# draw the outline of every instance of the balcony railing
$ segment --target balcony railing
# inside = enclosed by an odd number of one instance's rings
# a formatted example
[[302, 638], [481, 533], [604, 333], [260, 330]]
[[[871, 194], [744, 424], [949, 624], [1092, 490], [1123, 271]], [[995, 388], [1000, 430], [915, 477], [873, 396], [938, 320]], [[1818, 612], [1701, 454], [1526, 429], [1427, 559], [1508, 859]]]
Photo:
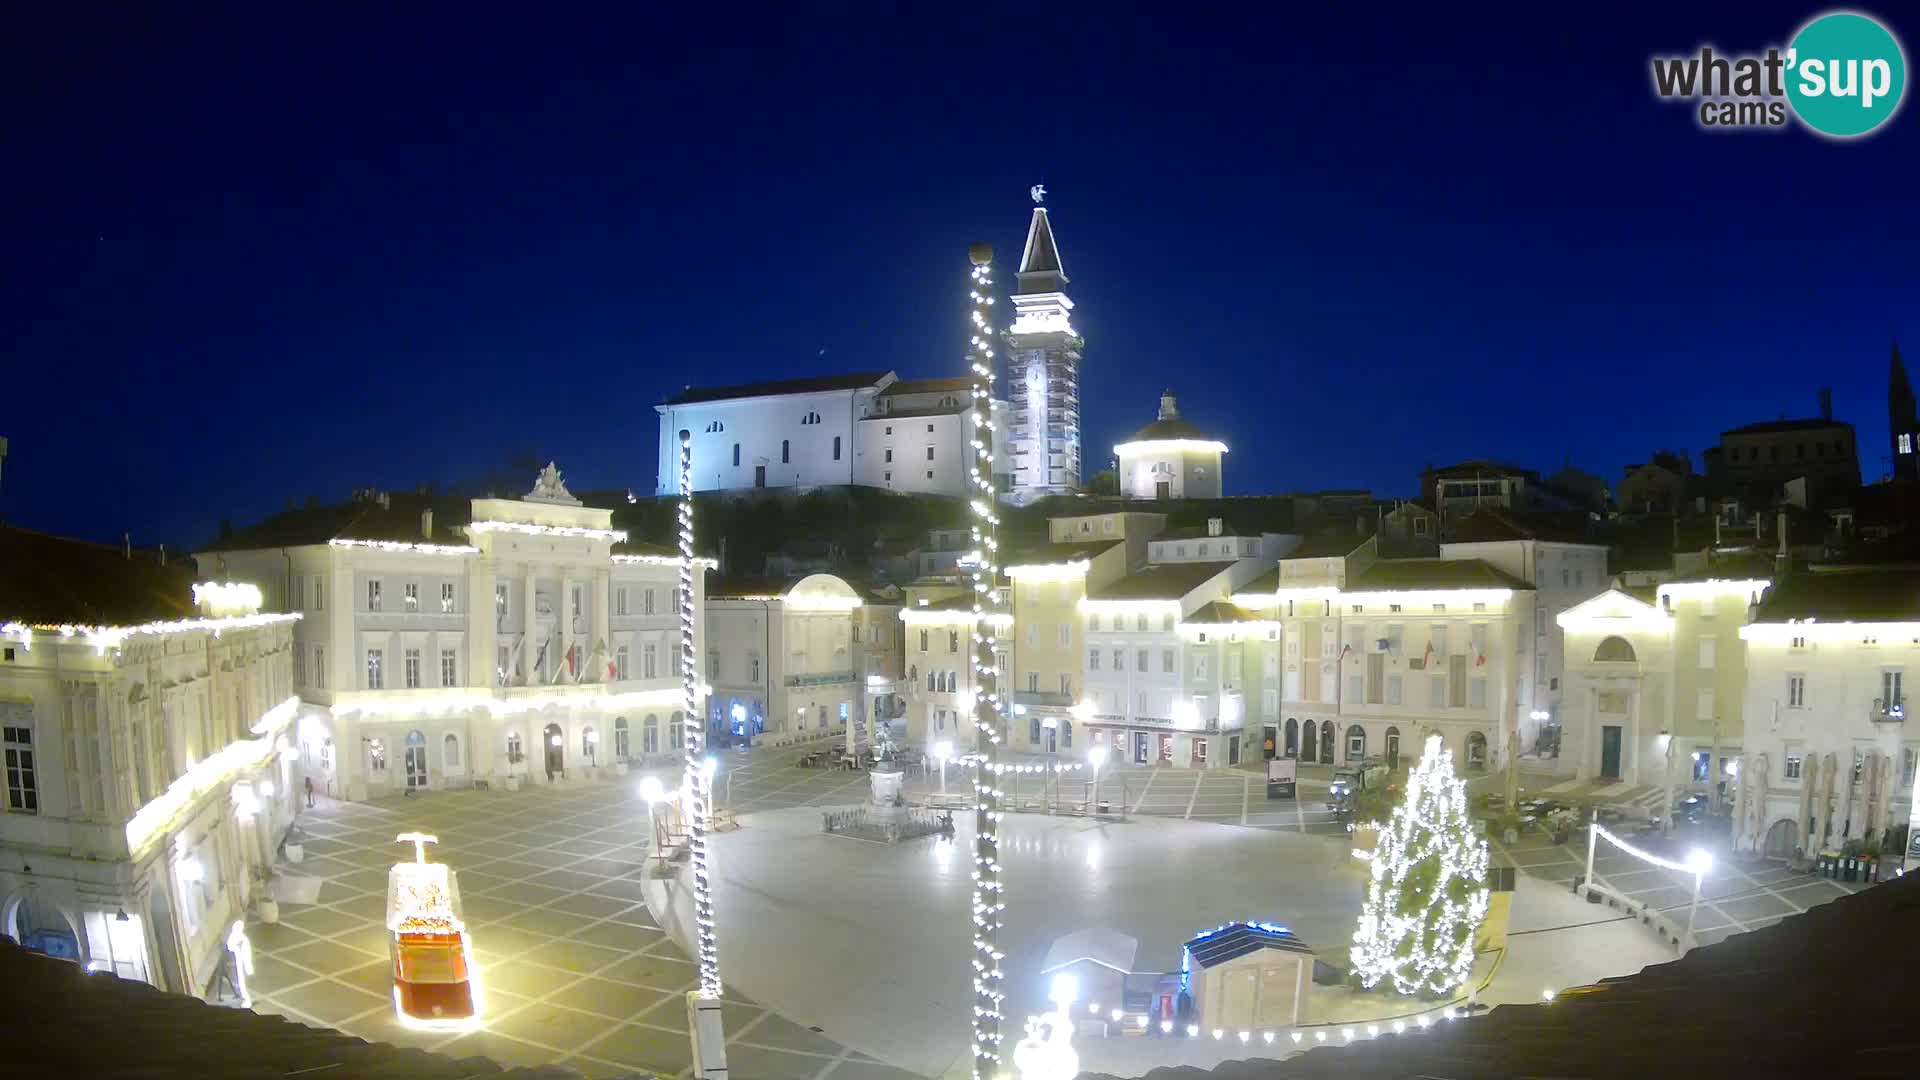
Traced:
[[1018, 705], [1050, 707], [1071, 707], [1076, 701], [1073, 694], [1054, 692], [1016, 690], [1013, 695], [1014, 703]]
[[1870, 720], [1875, 723], [1903, 723], [1905, 719], [1904, 699], [1897, 698], [1890, 700], [1877, 698], [1873, 701], [1870, 711]]

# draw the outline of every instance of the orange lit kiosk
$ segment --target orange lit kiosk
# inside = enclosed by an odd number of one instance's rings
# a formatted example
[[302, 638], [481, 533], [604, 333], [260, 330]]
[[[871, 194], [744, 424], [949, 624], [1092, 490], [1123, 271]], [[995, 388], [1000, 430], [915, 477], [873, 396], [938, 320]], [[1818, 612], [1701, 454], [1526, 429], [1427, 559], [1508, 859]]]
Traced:
[[415, 845], [415, 861], [395, 864], [389, 872], [386, 925], [392, 935], [390, 946], [394, 976], [394, 1002], [399, 1019], [415, 1027], [463, 1029], [474, 1024], [479, 1012], [469, 959], [470, 943], [463, 923], [457, 882], [448, 865], [426, 861], [425, 846], [438, 838], [423, 833], [402, 833], [396, 841]]

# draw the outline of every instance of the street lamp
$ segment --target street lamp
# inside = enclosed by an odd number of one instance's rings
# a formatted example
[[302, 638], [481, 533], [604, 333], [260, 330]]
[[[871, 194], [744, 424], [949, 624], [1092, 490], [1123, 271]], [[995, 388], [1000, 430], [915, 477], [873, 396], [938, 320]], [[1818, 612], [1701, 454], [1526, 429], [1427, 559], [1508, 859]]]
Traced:
[[932, 748], [932, 754], [939, 764], [940, 774], [940, 794], [944, 795], [946, 791], [945, 772], [947, 762], [953, 751], [953, 745], [951, 740], [939, 740]]
[[1109, 749], [1104, 745], [1096, 745], [1088, 751], [1089, 761], [1093, 771], [1093, 799], [1091, 809], [1092, 813], [1097, 814], [1099, 805], [1099, 787], [1100, 773], [1109, 753]]
[[649, 775], [640, 780], [639, 795], [647, 806], [651, 838], [650, 844], [656, 856], [664, 866], [665, 856], [658, 826], [655, 816], [655, 804], [666, 800], [667, 796], [664, 786], [658, 777]]

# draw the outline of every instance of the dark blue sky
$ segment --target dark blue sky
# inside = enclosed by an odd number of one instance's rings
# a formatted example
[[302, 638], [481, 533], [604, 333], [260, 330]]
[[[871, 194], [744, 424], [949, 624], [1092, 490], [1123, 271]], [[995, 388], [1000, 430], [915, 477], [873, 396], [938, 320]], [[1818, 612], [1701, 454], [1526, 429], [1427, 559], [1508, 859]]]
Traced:
[[[1420, 11], [1385, 3], [1162, 9], [1156, 21], [1116, 19], [1117, 6], [839, 5], [623, 6], [283, 5], [117, 10], [65, 3], [0, 11], [0, 435], [10, 436], [0, 515], [17, 524], [87, 535], [192, 544], [300, 498], [477, 476], [523, 450], [558, 460], [576, 488], [653, 485], [656, 401], [682, 385], [887, 366], [917, 376], [961, 372], [968, 242], [993, 240], [1009, 286], [1035, 181], [1044, 180], [1085, 337], [1086, 457], [1097, 465], [1172, 384], [1190, 418], [1225, 433], [1229, 493], [1357, 486], [1411, 496], [1422, 464], [1472, 456], [1513, 459], [1550, 471], [1567, 459], [1608, 479], [1662, 445], [1698, 452], [1725, 426], [1814, 411], [1817, 386], [1833, 385], [1837, 414], [1858, 424], [1866, 477], [1884, 473], [1886, 356], [1890, 333], [1919, 355], [1920, 109], [1912, 100], [1879, 136], [1843, 145], [1803, 133], [1709, 134], [1649, 90], [1648, 54], [1783, 43], [1818, 6], [1709, 5]], [[1920, 22], [1885, 9], [1912, 50]]]

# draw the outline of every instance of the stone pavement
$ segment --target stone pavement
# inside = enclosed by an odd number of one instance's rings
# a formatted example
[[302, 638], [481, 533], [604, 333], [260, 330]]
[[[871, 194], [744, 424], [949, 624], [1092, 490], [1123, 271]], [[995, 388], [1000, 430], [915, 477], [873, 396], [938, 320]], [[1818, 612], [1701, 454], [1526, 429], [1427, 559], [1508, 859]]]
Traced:
[[[321, 879], [317, 904], [283, 906], [281, 924], [251, 926], [256, 958], [255, 1009], [377, 1041], [427, 1048], [458, 1057], [480, 1055], [508, 1065], [565, 1063], [594, 1078], [649, 1071], [668, 1077], [686, 1072], [691, 1061], [682, 994], [696, 985], [694, 964], [654, 923], [641, 899], [640, 875], [646, 854], [647, 814], [629, 780], [506, 791], [438, 792], [365, 804], [324, 803], [299, 819], [307, 838], [305, 863], [288, 871]], [[407, 830], [425, 830], [441, 838], [433, 857], [455, 867], [472, 935], [483, 1006], [483, 1030], [462, 1034], [420, 1032], [400, 1026], [394, 1018], [384, 916], [386, 869], [409, 853], [392, 838]], [[731, 993], [725, 1014], [732, 1073], [741, 1080], [905, 1080], [909, 1075], [847, 1050], [827, 1035], [794, 1025]]]
[[[1723, 822], [1682, 828], [1670, 842], [1655, 835], [1629, 838], [1629, 842], [1669, 860], [1683, 861], [1691, 848], [1699, 848], [1714, 856], [1714, 866], [1702, 882], [1702, 900], [1695, 917], [1696, 940], [1701, 944], [1714, 944], [1731, 934], [1760, 928], [1865, 887], [1864, 883], [1841, 881], [1793, 871], [1779, 862], [1740, 860], [1731, 855]], [[1692, 876], [1651, 865], [1601, 840], [1595, 854], [1595, 877], [1636, 901], [1677, 915], [1683, 925], [1692, 893]], [[1495, 838], [1492, 845], [1526, 875], [1567, 886], [1586, 869], [1586, 834], [1578, 833], [1567, 845], [1556, 845], [1542, 828], [1523, 832], [1516, 844], [1508, 845]]]

